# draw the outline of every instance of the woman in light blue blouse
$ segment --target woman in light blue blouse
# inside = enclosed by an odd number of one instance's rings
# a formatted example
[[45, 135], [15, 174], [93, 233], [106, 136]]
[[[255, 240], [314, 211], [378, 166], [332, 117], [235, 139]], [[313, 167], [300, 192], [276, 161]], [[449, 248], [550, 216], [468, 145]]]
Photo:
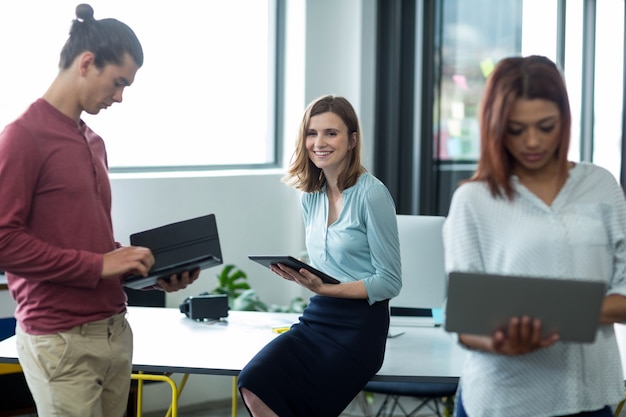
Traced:
[[330, 417], [339, 415], [382, 365], [389, 322], [389, 299], [397, 295], [401, 287], [401, 267], [395, 205], [387, 189], [378, 179], [365, 171], [360, 161], [361, 135], [358, 119], [352, 106], [344, 97], [324, 96], [309, 105], [302, 120], [292, 164], [286, 177], [288, 183], [303, 192], [301, 200], [306, 234], [306, 245], [311, 264], [319, 270], [338, 279], [341, 284], [326, 284], [318, 277], [303, 269], [298, 271], [281, 264], [271, 268], [275, 273], [308, 289], [314, 293], [299, 322], [260, 351], [242, 371], [239, 377], [239, 389], [251, 416], [303, 416]]
[[446, 270], [603, 281], [607, 285], [600, 317], [600, 326], [594, 343], [583, 344], [558, 341], [558, 335], [541, 338], [541, 322], [527, 317], [512, 317], [504, 331], [497, 331], [491, 337], [465, 334], [458, 335], [460, 343], [469, 350], [461, 378], [457, 406], [457, 417], [528, 416], [613, 416], [611, 407], [624, 398], [624, 379], [613, 323], [626, 321], [626, 204], [623, 191], [609, 172], [593, 164], [568, 162], [571, 116], [565, 83], [556, 65], [545, 57], [531, 56], [502, 59], [488, 78], [480, 108], [481, 156], [474, 176], [455, 192], [444, 228]]

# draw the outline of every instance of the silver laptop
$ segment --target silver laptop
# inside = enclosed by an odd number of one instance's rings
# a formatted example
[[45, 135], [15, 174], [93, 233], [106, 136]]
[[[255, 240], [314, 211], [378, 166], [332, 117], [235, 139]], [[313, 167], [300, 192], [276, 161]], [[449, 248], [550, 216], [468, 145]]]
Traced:
[[525, 315], [542, 320], [543, 335], [546, 336], [553, 332], [558, 332], [561, 341], [582, 342], [594, 342], [599, 324], [600, 311], [606, 288], [604, 282], [583, 280], [522, 277], [476, 273], [451, 272], [449, 276], [445, 320], [445, 329], [450, 332], [484, 335], [490, 335], [498, 329], [504, 330], [510, 318], [515, 316], [520, 317]]

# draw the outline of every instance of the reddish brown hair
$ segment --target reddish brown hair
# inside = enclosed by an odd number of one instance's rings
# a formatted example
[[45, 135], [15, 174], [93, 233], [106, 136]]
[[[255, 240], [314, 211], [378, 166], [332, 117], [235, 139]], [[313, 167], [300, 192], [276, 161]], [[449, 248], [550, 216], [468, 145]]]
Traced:
[[567, 175], [567, 159], [571, 130], [571, 114], [568, 96], [564, 80], [557, 66], [548, 58], [540, 56], [529, 56], [527, 57], [512, 57], [501, 60], [487, 79], [479, 110], [479, 119], [481, 139], [481, 150], [477, 170], [469, 181], [486, 181], [493, 195], [513, 199], [514, 194], [510, 181], [515, 161], [506, 148], [504, 142], [507, 135], [507, 123], [514, 104], [518, 98], [531, 99], [544, 99], [555, 103], [560, 111], [560, 144], [557, 150], [557, 158], [561, 175]]

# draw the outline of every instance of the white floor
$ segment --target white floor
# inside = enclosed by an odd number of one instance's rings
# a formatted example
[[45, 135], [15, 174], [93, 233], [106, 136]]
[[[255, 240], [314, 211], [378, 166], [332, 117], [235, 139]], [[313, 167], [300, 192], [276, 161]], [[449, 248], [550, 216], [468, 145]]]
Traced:
[[[232, 412], [230, 402], [226, 401], [225, 402], [213, 403], [180, 409], [178, 413], [179, 417], [232, 417]], [[379, 394], [375, 394], [373, 403], [369, 404], [363, 395], [359, 395], [341, 415], [341, 417], [374, 417], [382, 403], [384, 396]], [[408, 398], [401, 398], [400, 402], [404, 409], [408, 412], [414, 409], [419, 403], [418, 399]], [[410, 417], [436, 417], [435, 413], [427, 407], [424, 407], [416, 414]], [[250, 417], [243, 405], [239, 402], [236, 417]], [[160, 412], [144, 413], [142, 417], [164, 417], [167, 410]], [[405, 416], [400, 410], [395, 409], [393, 416]], [[440, 413], [444, 416], [443, 407], [440, 407]]]

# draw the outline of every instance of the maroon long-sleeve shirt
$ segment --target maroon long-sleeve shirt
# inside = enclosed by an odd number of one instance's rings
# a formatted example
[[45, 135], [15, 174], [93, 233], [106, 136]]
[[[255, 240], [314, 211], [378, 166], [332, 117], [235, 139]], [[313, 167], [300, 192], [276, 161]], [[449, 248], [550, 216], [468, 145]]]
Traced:
[[111, 191], [108, 176], [106, 152], [103, 140], [83, 123], [79, 126], [76, 121], [60, 112], [43, 99], [38, 99], [15, 121], [7, 126], [0, 134], [0, 268], [6, 271], [10, 293], [17, 302], [15, 317], [23, 330], [31, 334], [48, 334], [69, 329], [80, 324], [105, 318], [125, 310], [126, 297], [119, 279], [100, 279], [104, 254], [116, 248], [111, 221]]

